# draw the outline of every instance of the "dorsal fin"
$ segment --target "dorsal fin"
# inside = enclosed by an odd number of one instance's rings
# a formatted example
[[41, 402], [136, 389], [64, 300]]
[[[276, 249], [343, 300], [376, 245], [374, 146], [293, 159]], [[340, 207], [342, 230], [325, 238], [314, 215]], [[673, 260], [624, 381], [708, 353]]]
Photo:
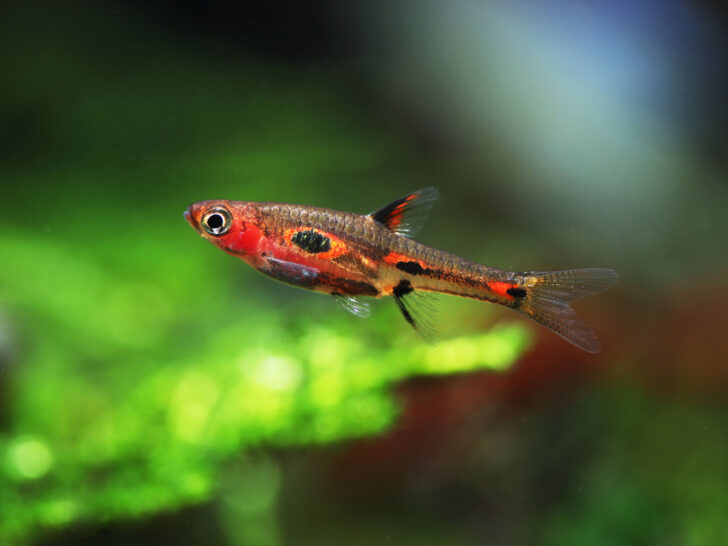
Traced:
[[435, 201], [439, 195], [437, 189], [432, 186], [415, 192], [398, 199], [370, 214], [373, 219], [397, 233], [407, 237], [413, 237], [423, 226]]

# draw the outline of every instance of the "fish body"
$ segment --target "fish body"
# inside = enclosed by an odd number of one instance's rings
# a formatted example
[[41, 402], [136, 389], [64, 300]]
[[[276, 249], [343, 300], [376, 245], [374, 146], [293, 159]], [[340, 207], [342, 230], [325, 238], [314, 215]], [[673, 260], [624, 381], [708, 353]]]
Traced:
[[512, 272], [489, 267], [420, 243], [411, 238], [423, 224], [438, 194], [434, 188], [426, 188], [403, 197], [368, 215], [363, 215], [310, 206], [277, 203], [218, 200], [203, 201], [191, 205], [185, 213], [186, 219], [202, 236], [226, 252], [242, 259], [261, 272], [282, 282], [333, 295], [347, 310], [360, 316], [369, 316], [368, 306], [360, 297], [393, 297], [407, 321], [428, 339], [434, 336], [430, 305], [422, 294], [442, 293], [495, 303], [515, 310], [542, 324], [584, 350], [596, 353], [600, 343], [593, 331], [577, 317], [568, 304], [575, 299], [606, 290], [616, 281], [616, 273], [609, 269], [593, 268], [551, 272]]

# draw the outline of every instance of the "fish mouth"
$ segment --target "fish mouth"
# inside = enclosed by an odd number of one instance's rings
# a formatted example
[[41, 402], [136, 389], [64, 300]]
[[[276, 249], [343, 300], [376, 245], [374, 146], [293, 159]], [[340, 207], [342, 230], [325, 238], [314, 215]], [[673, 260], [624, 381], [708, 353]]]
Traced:
[[199, 226], [190, 210], [188, 209], [184, 211], [183, 215], [185, 219], [194, 229], [199, 230]]

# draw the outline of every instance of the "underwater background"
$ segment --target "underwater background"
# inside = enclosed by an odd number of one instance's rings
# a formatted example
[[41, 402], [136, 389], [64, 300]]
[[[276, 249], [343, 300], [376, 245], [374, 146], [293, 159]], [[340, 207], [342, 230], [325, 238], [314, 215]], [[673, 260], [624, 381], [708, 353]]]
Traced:
[[[728, 9], [718, 1], [574, 2], [376, 2], [240, 3], [33, 0], [0, 6], [0, 544], [423, 545], [714, 545], [728, 542], [728, 44]], [[463, 299], [440, 297], [440, 342], [428, 346], [404, 321], [392, 301], [377, 301], [367, 321], [344, 313], [332, 299], [276, 283], [201, 240], [181, 216], [191, 202], [216, 198], [302, 203], [367, 214], [403, 194], [431, 185], [442, 194], [418, 240], [487, 265], [517, 271], [609, 266], [621, 274], [616, 288], [574, 306], [602, 338], [602, 353], [590, 356], [508, 310]]]

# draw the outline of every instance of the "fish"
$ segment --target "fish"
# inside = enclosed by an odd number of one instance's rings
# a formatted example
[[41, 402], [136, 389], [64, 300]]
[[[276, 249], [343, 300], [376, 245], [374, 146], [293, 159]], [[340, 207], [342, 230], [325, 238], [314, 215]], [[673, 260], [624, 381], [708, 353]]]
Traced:
[[406, 321], [428, 341], [436, 339], [436, 325], [432, 295], [447, 294], [497, 304], [515, 311], [542, 325], [577, 347], [590, 353], [600, 352], [600, 342], [593, 330], [575, 314], [570, 304], [583, 297], [600, 293], [615, 285], [617, 272], [607, 268], [586, 268], [556, 271], [512, 272], [483, 265], [418, 242], [413, 238], [423, 225], [439, 195], [436, 188], [430, 187], [408, 194], [369, 214], [359, 214], [312, 206], [271, 202], [207, 200], [191, 204], [183, 216], [202, 237], [230, 255], [238, 257], [262, 273], [284, 283], [333, 296], [344, 309], [359, 317], [368, 317], [371, 313], [368, 298], [392, 297]]

